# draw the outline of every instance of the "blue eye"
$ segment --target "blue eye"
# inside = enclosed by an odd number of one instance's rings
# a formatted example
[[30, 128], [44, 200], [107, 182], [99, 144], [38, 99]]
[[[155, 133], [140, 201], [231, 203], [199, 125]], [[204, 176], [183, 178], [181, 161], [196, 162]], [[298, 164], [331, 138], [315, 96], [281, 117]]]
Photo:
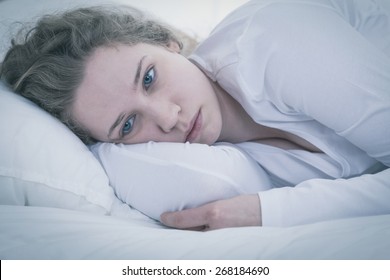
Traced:
[[147, 89], [151, 86], [153, 82], [155, 77], [155, 73], [154, 68], [152, 68], [148, 71], [147, 71], [143, 79], [143, 83], [146, 90]]
[[122, 136], [126, 135], [130, 133], [132, 131], [135, 120], [136, 115], [134, 115], [127, 119], [127, 120], [124, 125], [122, 129]]

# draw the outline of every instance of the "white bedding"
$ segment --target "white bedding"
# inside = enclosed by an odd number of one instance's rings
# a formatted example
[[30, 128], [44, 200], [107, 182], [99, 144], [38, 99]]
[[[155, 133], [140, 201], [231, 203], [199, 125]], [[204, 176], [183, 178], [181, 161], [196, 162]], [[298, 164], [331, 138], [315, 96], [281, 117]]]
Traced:
[[148, 216], [156, 220], [160, 220], [160, 215], [165, 212], [176, 211], [197, 207], [216, 200], [227, 199], [242, 194], [249, 194], [271, 189], [273, 185], [266, 171], [253, 159], [247, 153], [236, 146], [228, 143], [219, 143], [213, 146], [186, 143], [182, 144], [176, 143], [162, 143], [150, 142], [145, 144], [135, 145], [129, 145], [106, 143], [97, 143], [90, 148], [102, 165], [118, 198]]
[[117, 215], [135, 214], [130, 220], [117, 217], [96, 215], [82, 212], [60, 209], [37, 207], [11, 206], [0, 206], [0, 224], [2, 225], [0, 233], [0, 259], [7, 259], [172, 259], [363, 259], [390, 259], [390, 215], [366, 217], [343, 220], [338, 220], [288, 228], [242, 228], [226, 229], [207, 232], [195, 232], [167, 229], [143, 217], [119, 207], [116, 211]]
[[[255, 227], [226, 229], [207, 232], [195, 232], [170, 229], [151, 219], [123, 203], [115, 196], [104, 171], [90, 152], [80, 141], [60, 124], [31, 104], [12, 95], [0, 84], [0, 126], [2, 133], [0, 140], [0, 259], [271, 259], [390, 259], [390, 215], [381, 215], [330, 221], [286, 228], [269, 227], [265, 228]], [[6, 25], [25, 16], [31, 16], [44, 8], [54, 10], [73, 5], [80, 1], [40, 1], [41, 7], [33, 0], [0, 0], [0, 33], [6, 32]], [[104, 1], [83, 0], [90, 3]], [[2, 44], [0, 51], [5, 51]]]

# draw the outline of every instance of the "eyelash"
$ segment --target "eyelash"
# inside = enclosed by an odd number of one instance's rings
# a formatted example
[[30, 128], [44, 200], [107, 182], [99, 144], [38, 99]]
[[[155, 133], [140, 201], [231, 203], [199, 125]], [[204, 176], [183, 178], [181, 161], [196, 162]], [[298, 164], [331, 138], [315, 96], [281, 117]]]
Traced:
[[[146, 72], [143, 78], [143, 86], [145, 90], [148, 90], [153, 84], [155, 79], [156, 73], [154, 66], [147, 71]], [[124, 124], [121, 132], [121, 136], [123, 137], [131, 132], [135, 123], [136, 115], [133, 115], [129, 117]], [[151, 75], [151, 81], [147, 82], [146, 79], [148, 78], [149, 80]], [[127, 127], [127, 124], [131, 124], [130, 128], [125, 128]]]
[[[133, 129], [136, 117], [136, 115], [133, 115], [129, 117], [124, 124], [122, 129], [121, 131], [121, 135], [122, 137], [130, 133]], [[130, 126], [131, 127], [126, 129], [127, 124], [131, 122]], [[125, 131], [126, 130], [128, 131]]]
[[[154, 66], [147, 71], [146, 72], [143, 78], [143, 85], [145, 90], [148, 90], [153, 84], [155, 80], [156, 76], [156, 72], [154, 68]], [[146, 79], [151, 79], [151, 81], [148, 81], [147, 83]]]

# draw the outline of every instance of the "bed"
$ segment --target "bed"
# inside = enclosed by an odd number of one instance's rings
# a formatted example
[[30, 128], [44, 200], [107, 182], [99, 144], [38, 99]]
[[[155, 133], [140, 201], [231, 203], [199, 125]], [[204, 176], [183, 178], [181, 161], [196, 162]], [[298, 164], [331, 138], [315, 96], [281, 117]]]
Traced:
[[[231, 228], [205, 232], [178, 230], [163, 226], [153, 214], [143, 213], [122, 202], [111, 186], [106, 172], [91, 150], [87, 147], [63, 125], [33, 104], [9, 91], [4, 84], [0, 84], [0, 151], [0, 259], [164, 259], [370, 259], [390, 259], [390, 214], [333, 220], [283, 228], [273, 227], [253, 227]], [[63, 9], [76, 5], [101, 3], [105, 1], [40, 1], [38, 5], [32, 0], [0, 0], [1, 58], [8, 45], [10, 28], [15, 21], [29, 19], [44, 12]], [[165, 168], [168, 163], [162, 162]], [[122, 3], [126, 1], [112, 1]]]

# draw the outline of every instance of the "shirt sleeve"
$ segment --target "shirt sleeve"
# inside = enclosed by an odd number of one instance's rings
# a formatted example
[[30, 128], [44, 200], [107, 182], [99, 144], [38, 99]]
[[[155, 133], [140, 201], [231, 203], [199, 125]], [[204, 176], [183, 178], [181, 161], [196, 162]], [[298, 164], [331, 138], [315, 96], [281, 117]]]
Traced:
[[390, 213], [390, 168], [375, 174], [368, 174], [354, 178], [330, 180], [326, 179], [314, 179], [305, 181], [293, 187], [277, 188], [259, 193], [261, 204], [263, 226], [289, 226], [312, 223], [327, 220], [347, 218], [363, 216], [387, 214]]
[[[267, 17], [268, 10], [274, 21], [284, 22], [271, 28], [273, 50], [268, 62], [265, 81], [268, 86], [268, 96], [277, 106], [309, 117], [329, 128], [384, 164], [390, 167], [390, 55], [380, 42], [384, 41], [388, 42], [390, 37], [390, 25], [388, 16], [378, 12], [378, 8], [373, 1], [351, 1], [360, 6], [343, 7], [343, 11], [340, 7], [331, 8], [326, 6], [305, 4], [294, 4], [282, 6], [273, 6], [263, 9], [261, 13]], [[253, 18], [253, 27], [258, 19]], [[265, 19], [260, 19], [264, 25]]]
[[[259, 38], [265, 38], [269, 40], [256, 42], [261, 50], [268, 50], [266, 63], [263, 63], [266, 98], [270, 99], [278, 109], [291, 114], [301, 114], [313, 119], [334, 131], [385, 165], [390, 166], [390, 54], [385, 51], [390, 34], [389, 19], [373, 1], [340, 1], [338, 8], [327, 5], [316, 5], [309, 1], [288, 5], [271, 5], [259, 11], [246, 28], [262, 27], [263, 32]], [[290, 187], [277, 188], [259, 193], [264, 226], [286, 226], [317, 222], [324, 220], [390, 213], [390, 169], [374, 174], [369, 174], [347, 179], [311, 179]], [[250, 59], [245, 54], [241, 53], [240, 59]], [[247, 37], [249, 41], [258, 40], [254, 37]], [[262, 72], [251, 69], [254, 75]], [[244, 39], [241, 44], [249, 44]], [[247, 78], [251, 75], [242, 72]], [[341, 4], [347, 3], [359, 6]]]

